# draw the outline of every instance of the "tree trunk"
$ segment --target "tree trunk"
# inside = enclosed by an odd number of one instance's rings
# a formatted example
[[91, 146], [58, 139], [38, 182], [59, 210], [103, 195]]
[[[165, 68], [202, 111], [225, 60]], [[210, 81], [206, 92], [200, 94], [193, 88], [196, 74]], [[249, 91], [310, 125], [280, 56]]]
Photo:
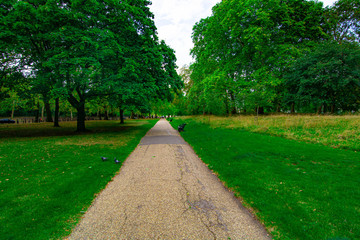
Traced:
[[16, 103], [14, 99], [13, 101], [13, 105], [12, 108], [11, 119], [15, 118], [14, 117], [15, 105], [15, 103]]
[[37, 122], [39, 122], [40, 112], [40, 104], [38, 99], [37, 103], [37, 107], [35, 117], [35, 122], [39, 123]]
[[335, 112], [335, 104], [332, 104], [331, 107], [331, 114], [334, 114]]
[[77, 132], [84, 132], [86, 131], [85, 124], [85, 120], [86, 116], [85, 111], [85, 100], [87, 100], [83, 97], [81, 95], [78, 90], [79, 98], [81, 99], [79, 100], [72, 95], [70, 94], [68, 98], [69, 103], [77, 110]]
[[281, 107], [279, 103], [277, 106], [276, 112], [279, 113], [280, 113], [281, 109]]
[[98, 110], [98, 114], [99, 120], [102, 120], [101, 111], [100, 107]]
[[46, 114], [46, 122], [53, 122], [51, 110], [49, 101], [44, 99], [45, 110]]
[[79, 102], [77, 110], [77, 132], [84, 132], [86, 131], [85, 124], [85, 116], [86, 118], [85, 109], [85, 102]]
[[322, 112], [323, 105], [320, 105], [317, 110], [317, 114], [319, 114], [319, 116]]
[[295, 112], [295, 103], [292, 103], [291, 106], [291, 114], [294, 114]]
[[135, 115], [134, 117], [134, 112], [132, 110], [130, 118], [133, 119], [134, 119]]
[[110, 110], [109, 115], [110, 119], [113, 119], [114, 117], [114, 110], [112, 106], [110, 106]]
[[42, 108], [41, 117], [41, 123], [43, 121], [44, 117], [44, 111], [45, 107], [43, 104]]
[[231, 91], [230, 95], [231, 103], [231, 113], [232, 115], [236, 115], [237, 113], [237, 111], [235, 103], [235, 97], [233, 93]]
[[224, 104], [225, 102], [225, 107], [226, 115], [229, 116], [231, 112], [230, 108], [230, 104], [228, 99], [226, 97]]
[[106, 107], [104, 107], [104, 120], [109, 120], [108, 111]]
[[122, 108], [118, 108], [120, 109], [120, 124], [124, 124], [124, 110]]
[[60, 127], [59, 122], [59, 98], [56, 98], [55, 101], [55, 110], [54, 123], [54, 127]]
[[258, 114], [263, 115], [264, 113], [264, 107], [258, 107]]
[[237, 113], [236, 107], [234, 106], [233, 105], [231, 112], [232, 115], [236, 115]]

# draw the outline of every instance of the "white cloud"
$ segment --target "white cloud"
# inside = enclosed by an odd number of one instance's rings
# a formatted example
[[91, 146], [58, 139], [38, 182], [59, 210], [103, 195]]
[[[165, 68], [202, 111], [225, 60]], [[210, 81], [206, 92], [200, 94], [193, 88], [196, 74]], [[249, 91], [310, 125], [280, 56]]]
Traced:
[[[155, 16], [155, 21], [158, 31], [158, 35], [160, 39], [165, 41], [169, 46], [175, 50], [177, 61], [177, 65], [181, 67], [186, 64], [190, 64], [192, 61], [190, 54], [190, 50], [193, 46], [191, 37], [192, 33], [192, 29], [196, 22], [200, 21], [200, 19], [208, 17], [212, 14], [212, 7], [222, 0], [152, 0], [152, 5], [149, 7]], [[325, 6], [332, 5], [336, 0], [323, 0]]]
[[336, 0], [324, 0], [320, 1], [323, 2], [323, 6], [325, 7], [328, 6], [332, 6], [335, 1]]
[[193, 26], [201, 19], [211, 15], [211, 10], [214, 5], [222, 0], [153, 0], [150, 7], [155, 16], [155, 23], [158, 29], [158, 34], [160, 39], [163, 40], [171, 47], [175, 50], [177, 59], [177, 65], [181, 67], [186, 64], [190, 64], [192, 60], [190, 54], [190, 50], [193, 46], [191, 35]]

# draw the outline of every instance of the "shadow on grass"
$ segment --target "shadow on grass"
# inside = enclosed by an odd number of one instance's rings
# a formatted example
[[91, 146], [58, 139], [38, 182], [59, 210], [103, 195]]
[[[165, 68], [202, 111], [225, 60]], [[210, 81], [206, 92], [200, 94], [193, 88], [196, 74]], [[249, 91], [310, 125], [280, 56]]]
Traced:
[[0, 139], [25, 138], [32, 138], [60, 136], [72, 136], [89, 135], [95, 133], [109, 133], [129, 131], [134, 127], [142, 125], [142, 121], [136, 120], [138, 121], [129, 121], [124, 124], [121, 124], [117, 121], [90, 121], [86, 122], [86, 127], [87, 131], [83, 132], [76, 132], [76, 122], [68, 122], [60, 123], [60, 127], [54, 127], [52, 123], [39, 123], [31, 124], [9, 125], [0, 125]]

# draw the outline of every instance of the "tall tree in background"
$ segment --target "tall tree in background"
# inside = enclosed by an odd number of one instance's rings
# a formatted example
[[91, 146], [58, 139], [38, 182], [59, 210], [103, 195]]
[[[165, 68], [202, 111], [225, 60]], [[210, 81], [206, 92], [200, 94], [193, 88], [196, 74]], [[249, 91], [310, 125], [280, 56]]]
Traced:
[[335, 2], [334, 6], [327, 9], [326, 14], [327, 19], [331, 27], [330, 30], [330, 34], [334, 40], [340, 44], [344, 42], [344, 41], [348, 41], [353, 42], [353, 41], [360, 42], [360, 0], [340, 0]]
[[350, 43], [339, 44], [335, 42], [325, 42], [306, 54], [295, 62], [288, 76], [289, 81], [287, 85], [294, 94], [294, 96], [298, 102], [307, 105], [314, 105], [317, 109], [317, 113], [320, 114], [324, 106], [329, 106], [332, 114], [338, 109], [349, 110], [357, 110], [356, 107], [360, 98], [358, 94], [360, 89], [360, 47], [358, 44]]
[[[340, 0], [331, 7], [326, 9], [324, 16], [327, 21], [329, 39], [318, 44], [306, 51], [304, 55], [298, 58], [289, 69], [290, 70], [286, 77], [285, 99], [293, 104], [296, 102], [301, 106], [313, 106], [318, 114], [329, 110], [332, 113], [339, 110], [356, 110], [358, 107], [359, 99], [358, 95], [359, 91], [360, 78], [359, 73], [359, 37], [360, 15], [359, 9], [360, 5], [359, 0]], [[294, 112], [294, 107], [291, 111]]]
[[288, 1], [272, 0], [268, 1], [252, 0], [244, 1], [224, 0], [213, 8], [213, 16], [203, 19], [194, 26], [193, 37], [194, 47], [192, 51], [195, 61], [192, 67], [192, 77], [195, 86], [190, 90], [189, 98], [198, 97], [198, 102], [204, 109], [214, 105], [213, 99], [216, 98], [223, 103], [227, 113], [235, 112], [233, 108], [239, 109], [254, 108], [261, 112], [266, 105], [272, 107], [276, 104], [280, 104], [281, 95], [284, 83], [284, 75], [288, 66], [300, 55], [302, 51], [327, 38], [322, 4], [314, 1], [296, 0]]

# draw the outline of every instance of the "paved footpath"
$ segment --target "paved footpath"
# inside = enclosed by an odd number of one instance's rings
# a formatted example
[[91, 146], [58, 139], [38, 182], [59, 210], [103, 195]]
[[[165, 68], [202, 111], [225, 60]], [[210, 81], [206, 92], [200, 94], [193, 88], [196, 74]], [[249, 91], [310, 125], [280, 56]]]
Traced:
[[264, 229], [239, 202], [222, 184], [218, 179], [197, 156], [192, 149], [179, 135], [166, 120], [161, 120], [145, 135], [140, 144], [124, 163], [120, 172], [97, 197], [81, 221], [74, 230], [69, 239], [234, 239], [272, 239]]

